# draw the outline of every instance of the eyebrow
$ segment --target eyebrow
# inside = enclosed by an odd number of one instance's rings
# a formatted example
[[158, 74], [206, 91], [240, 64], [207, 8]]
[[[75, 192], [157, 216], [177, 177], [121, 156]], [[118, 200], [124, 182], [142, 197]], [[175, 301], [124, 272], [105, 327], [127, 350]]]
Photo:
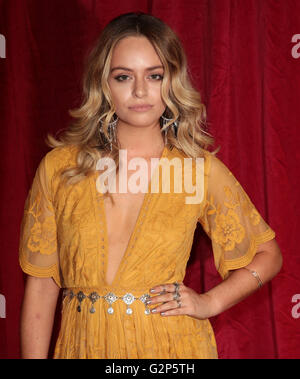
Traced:
[[[123, 70], [133, 72], [133, 70], [132, 69], [121, 66], [117, 66], [117, 67], [112, 68], [110, 72], [112, 73], [113, 71], [118, 70]], [[163, 70], [163, 66], [159, 65], [158, 66], [154, 66], [146, 68], [146, 71], [151, 71], [155, 69], [162, 68]]]

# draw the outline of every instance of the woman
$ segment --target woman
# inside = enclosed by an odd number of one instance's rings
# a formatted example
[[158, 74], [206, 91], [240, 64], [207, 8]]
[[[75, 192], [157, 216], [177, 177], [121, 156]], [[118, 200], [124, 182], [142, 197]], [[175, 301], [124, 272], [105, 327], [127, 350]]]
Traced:
[[[280, 250], [275, 240], [275, 232], [265, 223], [245, 192], [228, 168], [207, 148], [214, 140], [205, 130], [205, 108], [198, 93], [191, 85], [187, 71], [186, 58], [178, 38], [170, 28], [159, 19], [143, 13], [132, 13], [118, 16], [107, 25], [89, 56], [84, 78], [84, 101], [80, 108], [70, 113], [76, 120], [58, 141], [49, 135], [49, 143], [53, 148], [41, 161], [25, 204], [20, 243], [20, 266], [28, 274], [22, 310], [21, 327], [22, 358], [47, 358], [55, 309], [60, 288], [64, 289], [61, 327], [53, 358], [217, 358], [216, 343], [209, 319], [236, 304], [279, 273], [282, 260]], [[182, 284], [197, 222], [201, 224], [211, 239], [216, 267], [224, 281], [206, 293], [200, 294]], [[183, 183], [183, 176], [171, 170], [169, 191], [152, 192], [152, 185], [162, 162], [184, 163], [186, 158], [192, 160], [192, 165], [183, 166], [197, 191], [204, 188], [198, 199], [186, 201], [190, 192], [185, 187], [179, 191], [174, 188]], [[138, 188], [142, 182], [148, 192], [120, 190], [128, 178], [132, 188]], [[134, 164], [126, 166], [126, 161], [144, 162], [138, 180], [134, 180], [137, 173]], [[147, 163], [157, 157], [155, 169]], [[197, 180], [197, 173], [202, 173], [202, 182]]]

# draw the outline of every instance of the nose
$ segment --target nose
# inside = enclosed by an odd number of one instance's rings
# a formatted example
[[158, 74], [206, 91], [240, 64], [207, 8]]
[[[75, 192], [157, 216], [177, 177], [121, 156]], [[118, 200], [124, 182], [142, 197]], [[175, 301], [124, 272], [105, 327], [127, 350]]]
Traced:
[[145, 82], [144, 78], [136, 78], [134, 82], [133, 95], [140, 98], [145, 96], [147, 93], [147, 86]]

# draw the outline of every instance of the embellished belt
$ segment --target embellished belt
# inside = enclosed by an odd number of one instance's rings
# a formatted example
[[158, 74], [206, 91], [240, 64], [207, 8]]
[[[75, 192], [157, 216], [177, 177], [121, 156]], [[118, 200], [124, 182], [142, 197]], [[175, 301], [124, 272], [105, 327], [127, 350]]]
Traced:
[[96, 291], [86, 294], [81, 291], [76, 293], [69, 289], [65, 289], [62, 296], [69, 297], [71, 301], [74, 297], [78, 299], [79, 304], [76, 311], [81, 312], [81, 304], [84, 299], [89, 299], [91, 303], [91, 307], [89, 310], [91, 314], [95, 313], [94, 303], [99, 299], [104, 298], [109, 305], [107, 311], [109, 314], [113, 314], [114, 310], [112, 306], [113, 303], [118, 300], [122, 300], [127, 306], [126, 313], [129, 315], [133, 313], [132, 307], [131, 309], [130, 306], [135, 300], [139, 300], [145, 304], [145, 309], [144, 313], [147, 315], [151, 313], [150, 309], [147, 306], [146, 302], [150, 295], [146, 293], [140, 296], [141, 297], [136, 297], [130, 293], [127, 293], [122, 296], [117, 296], [112, 292], [108, 292], [107, 294], [103, 295], [98, 294]]

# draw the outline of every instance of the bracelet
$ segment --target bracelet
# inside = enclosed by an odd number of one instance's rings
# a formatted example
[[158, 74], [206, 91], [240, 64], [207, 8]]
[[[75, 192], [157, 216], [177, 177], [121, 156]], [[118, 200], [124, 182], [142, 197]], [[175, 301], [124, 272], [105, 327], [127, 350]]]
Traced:
[[258, 287], [261, 288], [263, 285], [263, 283], [258, 273], [255, 271], [245, 267], [242, 267], [248, 271], [257, 279], [258, 283]]

